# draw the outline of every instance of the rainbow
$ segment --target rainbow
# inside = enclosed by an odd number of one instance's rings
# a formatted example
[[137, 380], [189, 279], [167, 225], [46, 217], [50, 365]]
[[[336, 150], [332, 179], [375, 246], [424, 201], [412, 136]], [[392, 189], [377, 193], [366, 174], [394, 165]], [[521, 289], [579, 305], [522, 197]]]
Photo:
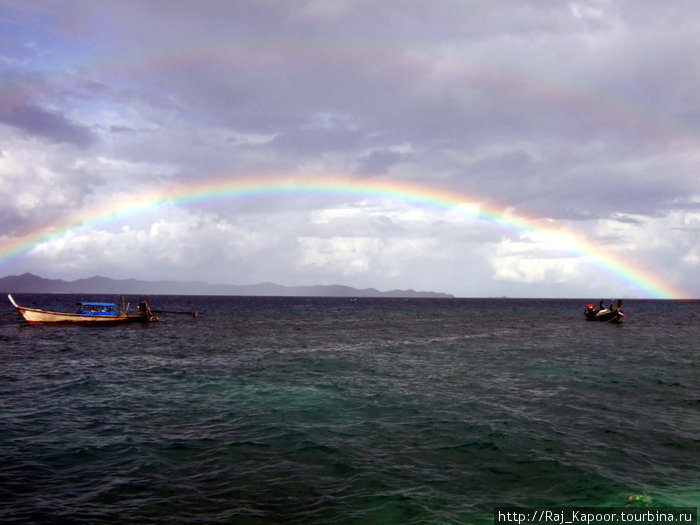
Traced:
[[47, 227], [15, 238], [0, 238], [0, 267], [25, 255], [37, 246], [86, 227], [97, 227], [128, 218], [154, 212], [168, 206], [178, 205], [187, 207], [221, 202], [278, 196], [291, 196], [318, 195], [326, 197], [397, 201], [421, 207], [453, 211], [494, 225], [506, 231], [543, 240], [555, 248], [585, 259], [590, 264], [619, 282], [632, 287], [646, 297], [662, 299], [677, 299], [690, 298], [687, 294], [646, 270], [569, 231], [554, 227], [547, 222], [512, 214], [468, 195], [424, 185], [376, 179], [364, 179], [338, 175], [297, 176], [225, 177], [177, 186], [166, 190], [154, 191], [137, 197], [131, 196], [82, 210], [78, 215], [66, 218]]
[[483, 56], [469, 46], [460, 46], [450, 59], [441, 46], [433, 43], [379, 40], [365, 37], [350, 41], [311, 34], [298, 38], [286, 37], [282, 35], [268, 35], [264, 40], [243, 36], [233, 44], [228, 38], [205, 38], [194, 42], [187, 39], [144, 50], [136, 55], [131, 51], [123, 56], [116, 55], [83, 64], [86, 74], [126, 75], [138, 78], [146, 77], [153, 71], [196, 71], [211, 64], [230, 70], [248, 71], [252, 63], [273, 68], [278, 67], [279, 56], [284, 57], [283, 62], [294, 67], [299, 63], [323, 64], [328, 62], [353, 64], [374, 63], [380, 56], [383, 63], [411, 63], [415, 68], [434, 67], [438, 62], [453, 83], [477, 84], [488, 90], [491, 85], [511, 87], [516, 92], [526, 91], [529, 96], [550, 106], [560, 107], [576, 115], [600, 114], [617, 126], [655, 138], [672, 138], [696, 142], [697, 130], [680, 116], [669, 113], [646, 101], [617, 96], [613, 92], [588, 84], [580, 78], [567, 78], [560, 70], [523, 66], [522, 62], [505, 57]]

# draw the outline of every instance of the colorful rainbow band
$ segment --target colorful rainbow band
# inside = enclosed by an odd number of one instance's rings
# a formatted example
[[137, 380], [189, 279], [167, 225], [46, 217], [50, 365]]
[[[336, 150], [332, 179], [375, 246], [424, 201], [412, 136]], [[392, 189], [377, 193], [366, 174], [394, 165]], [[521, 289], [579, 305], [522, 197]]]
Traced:
[[[62, 236], [72, 231], [146, 213], [172, 204], [188, 206], [214, 202], [285, 195], [325, 195], [374, 199], [389, 199], [423, 207], [457, 211], [478, 220], [484, 220], [505, 230], [521, 234], [535, 234], [558, 249], [586, 259], [590, 263], [615, 279], [633, 287], [646, 297], [662, 299], [675, 299], [688, 298], [686, 294], [650, 272], [642, 269], [569, 231], [554, 228], [538, 220], [512, 215], [464, 194], [449, 192], [424, 185], [376, 179], [364, 179], [335, 175], [290, 177], [267, 176], [242, 178], [224, 177], [206, 182], [183, 185], [164, 191], [157, 191], [134, 198], [124, 199], [83, 211], [78, 217], [67, 218], [41, 230], [16, 238], [0, 241], [0, 266], [23, 255], [39, 244]], [[478, 209], [478, 213], [469, 210]]]

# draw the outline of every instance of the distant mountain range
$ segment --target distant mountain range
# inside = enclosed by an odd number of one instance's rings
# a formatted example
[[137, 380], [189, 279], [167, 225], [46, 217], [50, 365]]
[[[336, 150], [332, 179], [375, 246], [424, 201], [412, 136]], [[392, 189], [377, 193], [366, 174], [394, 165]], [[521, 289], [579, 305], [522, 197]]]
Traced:
[[68, 293], [134, 295], [219, 295], [264, 296], [337, 297], [379, 297], [402, 298], [452, 298], [450, 294], [409, 290], [395, 290], [383, 292], [373, 288], [359, 289], [340, 285], [284, 286], [268, 282], [250, 285], [211, 284], [203, 281], [182, 282], [178, 281], [146, 281], [131, 279], [119, 280], [98, 276], [70, 281], [43, 278], [30, 273], [0, 278], [0, 291], [7, 293]]

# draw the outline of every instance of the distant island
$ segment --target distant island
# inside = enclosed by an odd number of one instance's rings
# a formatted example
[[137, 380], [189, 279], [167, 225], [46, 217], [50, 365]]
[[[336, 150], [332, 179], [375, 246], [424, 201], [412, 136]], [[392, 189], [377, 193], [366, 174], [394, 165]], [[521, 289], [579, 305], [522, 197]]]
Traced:
[[0, 278], [0, 291], [7, 293], [75, 293], [80, 294], [151, 295], [210, 295], [312, 297], [377, 297], [400, 298], [453, 298], [450, 294], [426, 291], [402, 290], [380, 291], [374, 288], [358, 289], [341, 285], [284, 286], [268, 282], [248, 285], [212, 284], [201, 281], [182, 282], [178, 281], [147, 281], [132, 279], [121, 280], [98, 276], [70, 281], [43, 278], [30, 273]]

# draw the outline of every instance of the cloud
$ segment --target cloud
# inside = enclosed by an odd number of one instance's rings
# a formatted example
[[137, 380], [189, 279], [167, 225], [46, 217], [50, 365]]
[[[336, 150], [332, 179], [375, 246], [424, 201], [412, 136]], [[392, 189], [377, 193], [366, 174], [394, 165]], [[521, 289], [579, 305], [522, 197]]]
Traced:
[[[0, 40], [0, 178], [0, 234], [10, 237], [88, 213], [118, 196], [129, 202], [143, 194], [258, 175], [331, 177], [335, 174], [398, 185], [409, 183], [463, 197], [473, 209], [501, 211], [568, 229], [596, 245], [616, 251], [645, 268], [661, 268], [674, 284], [698, 294], [696, 213], [700, 192], [697, 170], [700, 101], [696, 2], [682, 1], [667, 5], [645, 0], [632, 5], [602, 1], [553, 3], [525, 0], [498, 0], [491, 3], [408, 0], [400, 6], [367, 0], [345, 1], [175, 3], [165, 11], [160, 1], [104, 1], [97, 12], [74, 0], [54, 0], [38, 4], [7, 2], [0, 10]], [[230, 282], [278, 281], [284, 284], [327, 282], [382, 288], [427, 288], [468, 295], [576, 293], [610, 285], [607, 277], [593, 278], [585, 262], [547, 249], [470, 214], [340, 194], [330, 197], [279, 194], [256, 197], [173, 203], [168, 208], [81, 231], [38, 247], [21, 262], [35, 270], [97, 273], [96, 268], [109, 268], [115, 277], [144, 277], [151, 271], [146, 259], [157, 260], [162, 274]], [[111, 262], [128, 256], [122, 246], [148, 255], [127, 266]]]
[[374, 150], [367, 154], [359, 158], [360, 165], [357, 170], [359, 174], [371, 175], [384, 174], [394, 165], [410, 159], [410, 153], [403, 152], [395, 149], [384, 148], [380, 150]]
[[58, 112], [46, 110], [33, 104], [23, 104], [7, 108], [0, 113], [0, 122], [13, 126], [31, 135], [43, 138], [55, 143], [66, 143], [82, 148], [89, 146], [94, 140], [91, 130], [87, 127], [75, 123]]
[[573, 257], [567, 255], [553, 254], [551, 247], [545, 243], [517, 242], [505, 239], [495, 245], [490, 260], [495, 280], [511, 281], [523, 283], [564, 283], [574, 280], [581, 280], [584, 276], [585, 270], [580, 261]]

